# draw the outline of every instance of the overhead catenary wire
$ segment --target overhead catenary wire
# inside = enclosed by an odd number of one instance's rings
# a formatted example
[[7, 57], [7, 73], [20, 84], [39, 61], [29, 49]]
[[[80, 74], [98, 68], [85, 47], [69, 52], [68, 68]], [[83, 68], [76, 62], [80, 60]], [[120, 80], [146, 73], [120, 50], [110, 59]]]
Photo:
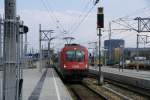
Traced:
[[92, 6], [91, 10], [90, 8], [89, 10], [81, 20], [76, 26], [76, 27], [71, 30], [73, 31], [70, 31], [71, 34], [76, 31], [85, 20], [88, 16], [91, 11], [92, 11], [95, 6]]
[[112, 21], [112, 22], [122, 26], [131, 30], [136, 30], [134, 28], [127, 25], [125, 25], [116, 21]]
[[[56, 24], [56, 26], [59, 30], [60, 31], [60, 34], [59, 34], [56, 36], [58, 39], [60, 36], [63, 37], [65, 35], [61, 33], [66, 33], [66, 30], [63, 28], [63, 26], [58, 19], [55, 14], [51, 6], [50, 6], [50, 3], [47, 1], [47, 3], [44, 0], [41, 0], [45, 8], [46, 8], [46, 10], [49, 12], [49, 15], [52, 18], [52, 20]], [[48, 7], [47, 4], [49, 5]], [[60, 35], [61, 34], [61, 35]]]
[[[131, 21], [135, 18], [135, 15], [138, 14], [148, 12], [150, 11], [150, 7], [148, 6], [149, 7], [145, 7], [141, 9], [139, 9], [134, 12], [132, 12], [132, 13], [127, 15], [123, 17], [118, 18], [114, 20], [111, 21], [114, 22], [118, 22], [122, 21], [126, 23], [127, 25], [127, 22], [124, 21]], [[130, 18], [128, 17], [132, 17], [130, 16], [134, 17], [134, 18]], [[141, 16], [141, 15], [140, 14], [140, 16]], [[129, 19], [130, 19], [131, 20], [129, 20]], [[131, 26], [132, 25], [130, 25], [130, 26]], [[129, 24], [128, 24], [128, 25], [129, 25]]]
[[115, 21], [117, 21], [121, 19], [126, 19], [132, 16], [134, 16], [138, 14], [145, 13], [145, 12], [150, 11], [150, 6], [146, 6], [146, 7], [138, 9], [135, 11], [126, 15], [122, 17], [120, 17], [114, 20]]
[[[89, 12], [85, 13], [85, 14], [81, 20], [75, 27], [74, 29], [73, 27], [73, 31], [77, 30], [78, 28], [86, 18], [94, 7], [95, 5], [89, 10], [87, 11]], [[42, 4], [43, 3], [45, 7], [49, 12], [54, 13], [53, 10], [48, 7], [47, 6], [45, 2], [43, 1], [45, 0], [42, 0]], [[57, 25], [58, 23], [55, 22], [58, 21], [57, 17], [53, 14], [53, 16], [51, 15], [48, 16], [52, 17], [53, 20]], [[90, 2], [88, 2], [85, 6], [83, 10], [88, 7], [88, 6]], [[59, 37], [62, 36], [63, 38], [64, 34], [60, 35], [60, 34], [55, 37]], [[63, 32], [62, 30], [61, 33], [64, 33], [64, 28], [63, 30], [62, 28]], [[55, 19], [56, 21], [54, 21]], [[63, 25], [61, 25], [59, 24], [61, 26]], [[71, 32], [72, 34], [72, 31]]]
[[71, 34], [76, 31], [85, 20], [88, 16], [89, 14], [93, 9], [99, 2], [99, 0], [96, 0], [95, 3], [88, 11], [83, 17], [80, 21], [70, 32], [70, 34]]
[[[130, 31], [132, 31], [133, 30], [137, 32], [138, 29], [136, 29], [136, 27], [133, 27], [136, 24], [137, 25], [137, 22], [132, 24], [130, 24], [124, 20], [122, 20], [122, 18], [118, 19], [118, 21], [111, 21], [119, 25], [124, 27], [129, 28]], [[121, 23], [122, 21], [123, 23]], [[124, 24], [123, 24], [124, 23]]]
[[[122, 26], [124, 26], [126, 27], [129, 28], [129, 30], [134, 28], [133, 27], [132, 28], [130, 28], [130, 25], [122, 25]], [[129, 18], [124, 18], [124, 19], [129, 19]], [[148, 8], [145, 8], [148, 9]], [[79, 24], [79, 25], [81, 25]], [[129, 16], [128, 17], [129, 17]], [[125, 23], [126, 23], [126, 22]], [[82, 23], [81, 23], [82, 24]], [[121, 25], [121, 24], [120, 24]], [[78, 29], [78, 28], [77, 28]], [[71, 33], [72, 33], [72, 32]]]
[[43, 5], [47, 11], [49, 16], [51, 17], [53, 22], [55, 23], [57, 28], [58, 28], [61, 33], [65, 30], [63, 29], [62, 25], [57, 21], [59, 21], [52, 10], [52, 9], [49, 8], [46, 4], [44, 0], [41, 0], [41, 1]]
[[[68, 31], [68, 33], [70, 33], [74, 27], [74, 25], [75, 27], [77, 23], [78, 24], [77, 20], [74, 20], [72, 25], [71, 26]], [[87, 2], [84, 7], [82, 12], [85, 12], [90, 4], [91, 0]], [[80, 13], [78, 17], [79, 21], [80, 21], [82, 17], [84, 14], [85, 13]]]
[[62, 29], [64, 33], [65, 30], [63, 26], [58, 18], [54, 12], [50, 3], [49, 0], [46, 0], [48, 5], [50, 6], [48, 6], [55, 19], [57, 22], [58, 24], [59, 22], [59, 25]]
[[[65, 30], [62, 25], [62, 23], [61, 25], [58, 19], [54, 13], [52, 9], [48, 8], [51, 6], [48, 7], [44, 1], [45, 0], [41, 0], [44, 6], [49, 13], [48, 14], [52, 19], [52, 21], [56, 24], [56, 28], [58, 28], [60, 33], [54, 36], [56, 39], [62, 39], [62, 37], [66, 34], [62, 34], [66, 31]], [[48, 4], [48, 3], [47, 2], [47, 4]], [[60, 36], [60, 34], [61, 34], [61, 35]]]
[[[46, 1], [42, 0], [41, 0], [42, 2], [42, 3], [48, 12], [50, 14], [48, 14], [52, 19], [52, 21], [56, 24], [56, 28], [58, 28], [60, 32], [60, 33], [64, 33], [65, 32], [65, 28], [64, 30], [63, 26], [58, 19], [55, 14], [52, 8], [51, 7], [51, 6], [47, 0], [47, 4]], [[59, 33], [56, 37], [60, 36]], [[48, 3], [48, 7], [47, 5]], [[61, 34], [61, 36], [62, 36], [62, 35]]]
[[[139, 9], [134, 12], [132, 12], [132, 13], [120, 18], [118, 18], [114, 20], [112, 20], [112, 22], [117, 24], [123, 27], [128, 28], [131, 30], [137, 31], [137, 30], [135, 26], [137, 23], [137, 22], [130, 24], [128, 24], [130, 23], [126, 21], [133, 21], [135, 19], [133, 18], [128, 18], [132, 16], [133, 17], [134, 15], [134, 18], [136, 14], [144, 13], [145, 12], [149, 11], [150, 7], [148, 6], [149, 7], [145, 7], [141, 9]], [[130, 19], [131, 20], [129, 20], [129, 19]]]

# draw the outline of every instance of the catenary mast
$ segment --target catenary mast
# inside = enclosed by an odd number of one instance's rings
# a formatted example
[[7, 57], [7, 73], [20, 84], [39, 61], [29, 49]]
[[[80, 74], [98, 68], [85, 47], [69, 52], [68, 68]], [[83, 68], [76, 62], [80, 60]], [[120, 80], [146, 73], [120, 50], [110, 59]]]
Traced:
[[17, 83], [16, 79], [17, 81], [16, 72], [16, 59], [17, 61], [16, 56], [16, 0], [6, 0], [4, 1], [5, 5], [5, 12], [4, 29], [4, 47], [3, 51], [4, 55], [4, 70], [3, 91], [3, 100], [16, 100], [17, 90], [16, 83]]

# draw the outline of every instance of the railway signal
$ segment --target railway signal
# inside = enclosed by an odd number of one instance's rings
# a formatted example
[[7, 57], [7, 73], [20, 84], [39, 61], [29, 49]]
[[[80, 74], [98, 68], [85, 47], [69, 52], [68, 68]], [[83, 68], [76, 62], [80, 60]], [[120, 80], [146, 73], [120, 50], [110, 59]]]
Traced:
[[104, 28], [104, 18], [103, 11], [103, 7], [98, 7], [97, 20], [97, 27], [99, 39], [99, 73], [98, 82], [99, 86], [101, 84], [103, 84], [103, 77], [101, 69], [101, 49], [100, 51], [101, 43], [101, 38], [102, 34], [101, 33], [101, 28]]
[[98, 9], [97, 18], [97, 28], [104, 28], [104, 20], [103, 7], [99, 7]]

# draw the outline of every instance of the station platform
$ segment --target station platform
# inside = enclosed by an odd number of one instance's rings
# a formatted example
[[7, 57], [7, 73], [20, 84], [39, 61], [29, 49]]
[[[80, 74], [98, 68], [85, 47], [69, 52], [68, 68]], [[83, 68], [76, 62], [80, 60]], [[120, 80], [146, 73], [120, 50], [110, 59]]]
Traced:
[[[101, 70], [102, 70], [104, 78], [105, 78], [117, 81], [123, 83], [135, 86], [141, 88], [150, 90], [150, 71], [139, 71], [141, 70], [137, 71], [138, 70], [123, 69], [124, 70], [117, 68], [112, 68], [107, 66], [103, 66]], [[90, 66], [89, 68], [89, 72], [93, 74], [98, 74], [98, 72], [99, 68], [94, 66], [95, 67]]]
[[[72, 98], [69, 92], [59, 77], [56, 72], [53, 68], [43, 69], [40, 72], [38, 67], [33, 69], [24, 69], [23, 72], [23, 83], [22, 100], [72, 100]], [[3, 73], [4, 72], [0, 71], [0, 100], [2, 100], [2, 91], [3, 87], [2, 83], [3, 77]]]
[[47, 69], [43, 69], [41, 72], [37, 69], [26, 69], [24, 70], [24, 74], [23, 79], [24, 77], [23, 86], [23, 100], [72, 100], [72, 98], [68, 91], [67, 90], [67, 89], [62, 82], [57, 74], [53, 68], [49, 68]]

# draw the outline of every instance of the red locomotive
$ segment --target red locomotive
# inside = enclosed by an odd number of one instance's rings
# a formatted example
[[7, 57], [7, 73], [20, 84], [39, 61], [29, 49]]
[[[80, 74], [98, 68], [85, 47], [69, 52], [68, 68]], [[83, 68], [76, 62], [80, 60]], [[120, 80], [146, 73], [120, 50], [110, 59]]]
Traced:
[[88, 69], [88, 52], [87, 48], [78, 44], [67, 44], [61, 51], [59, 57], [59, 67], [57, 67], [58, 71], [60, 72], [64, 79], [69, 79], [67, 78], [76, 79], [74, 78], [82, 80], [82, 78], [86, 76]]

